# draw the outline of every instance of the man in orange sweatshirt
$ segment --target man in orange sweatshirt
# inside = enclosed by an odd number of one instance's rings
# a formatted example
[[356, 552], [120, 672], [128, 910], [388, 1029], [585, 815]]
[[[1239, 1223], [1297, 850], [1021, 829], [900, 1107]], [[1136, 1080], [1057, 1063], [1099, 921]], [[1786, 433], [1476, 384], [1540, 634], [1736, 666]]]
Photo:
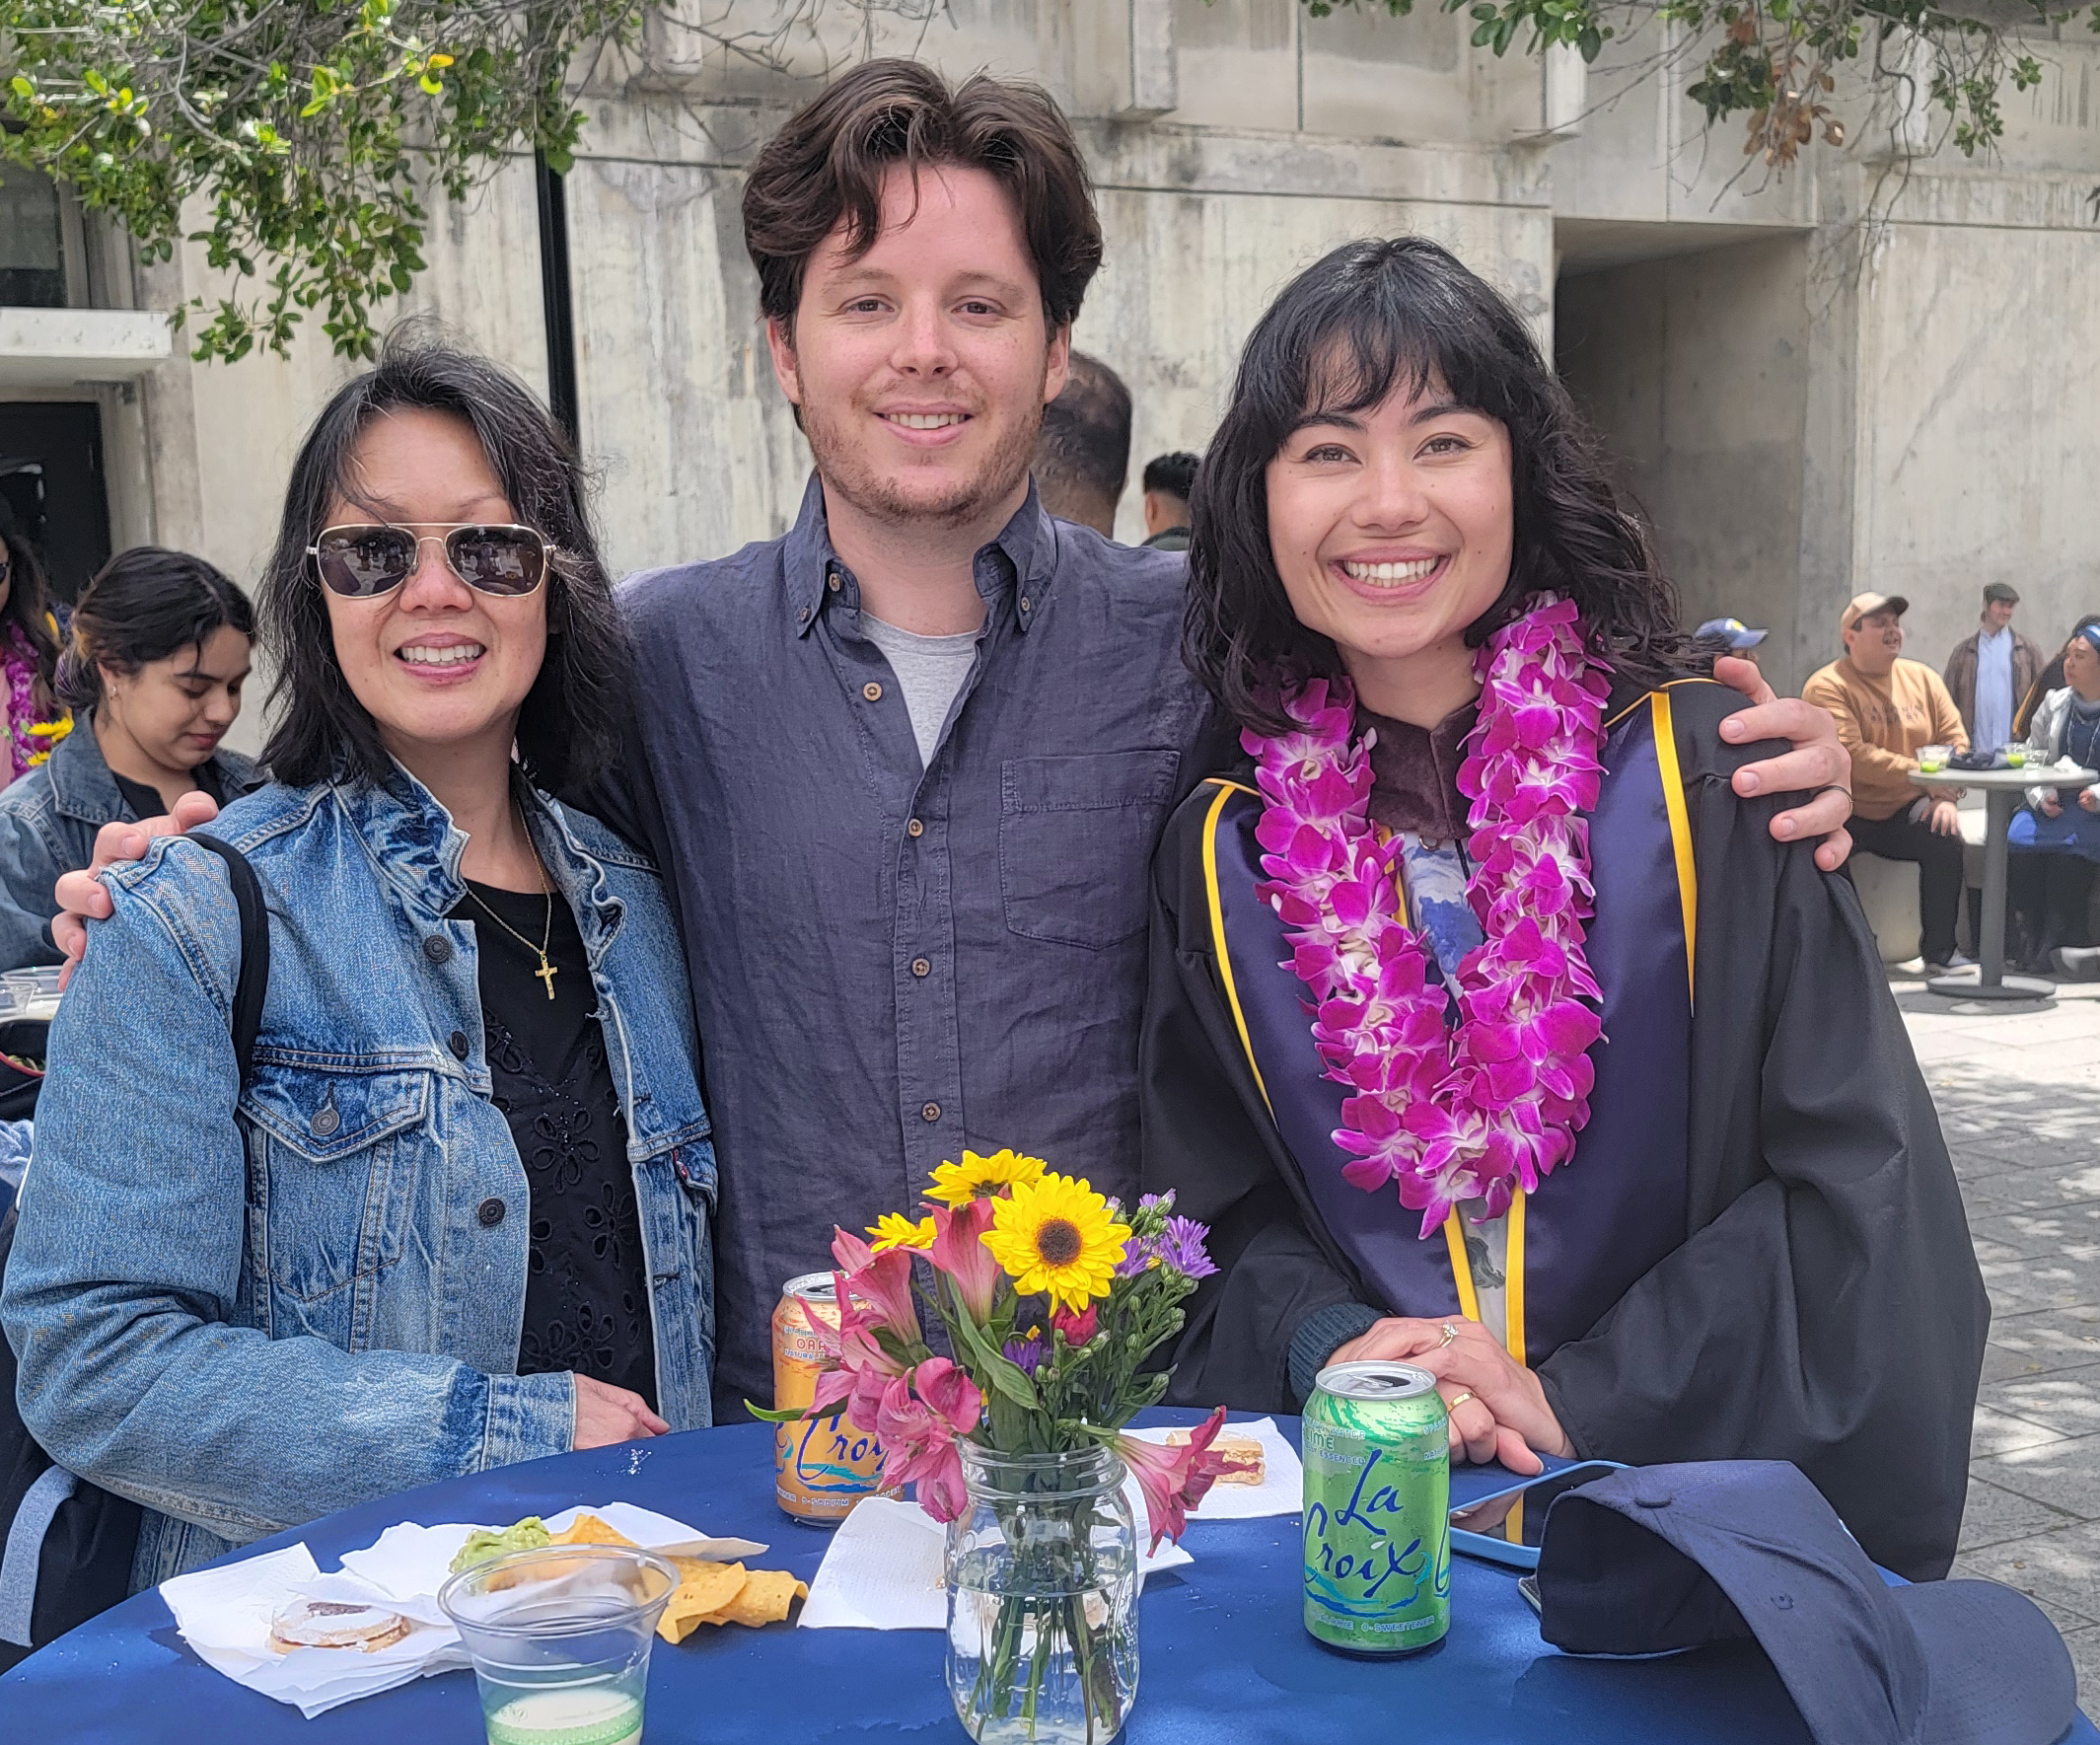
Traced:
[[1840, 631], [1846, 655], [1815, 673], [1803, 689], [1803, 699], [1831, 710], [1851, 760], [1854, 814], [1850, 827], [1857, 848], [1884, 858], [1914, 862], [1920, 868], [1921, 954], [1934, 970], [1961, 966], [1971, 961], [1955, 951], [1955, 925], [1963, 888], [1963, 844], [1955, 799], [1944, 790], [1929, 792], [1916, 783], [1919, 748], [1932, 744], [1966, 752], [1969, 738], [1942, 677], [1922, 663], [1901, 658], [1906, 599], [1869, 593], [1851, 599], [1841, 617]]

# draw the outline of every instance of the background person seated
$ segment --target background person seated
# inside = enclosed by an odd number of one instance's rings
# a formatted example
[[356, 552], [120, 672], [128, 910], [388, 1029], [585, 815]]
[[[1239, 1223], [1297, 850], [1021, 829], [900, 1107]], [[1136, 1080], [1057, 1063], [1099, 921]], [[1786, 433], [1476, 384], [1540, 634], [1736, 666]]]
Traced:
[[1966, 752], [1970, 742], [1942, 679], [1924, 664], [1901, 658], [1906, 599], [1869, 593], [1854, 597], [1840, 617], [1845, 655], [1813, 675], [1803, 689], [1803, 699], [1830, 710], [1852, 761], [1853, 837], [1857, 849], [1919, 866], [1922, 957], [1936, 971], [1970, 963], [1956, 951], [1955, 934], [1964, 882], [1963, 845], [1955, 797], [1951, 792], [1929, 792], [1916, 783], [1920, 747], [1937, 744]]
[[230, 579], [205, 560], [180, 551], [142, 545], [119, 553], [89, 581], [71, 618], [68, 643], [57, 669], [58, 696], [75, 711], [75, 729], [59, 740], [53, 753], [0, 794], [0, 970], [62, 963], [48, 928], [57, 908], [52, 886], [61, 873], [88, 863], [102, 825], [161, 816], [183, 794], [200, 789], [221, 804], [252, 790], [260, 778], [254, 763], [220, 743], [240, 714], [255, 626], [250, 601]]
[[[2081, 974], [2079, 960], [2055, 961], [2061, 948], [2089, 946], [2087, 919], [2094, 875], [2100, 864], [2100, 784], [2080, 787], [2038, 786], [2027, 790], [2027, 802], [2008, 827], [2010, 892], [2019, 933], [2021, 966], [2035, 971]], [[2031, 756], [2054, 762], [2064, 758], [2085, 768], [2100, 768], [2100, 622], [2081, 629], [2068, 642], [2062, 662], [2066, 685], [2048, 693], [2036, 711], [2027, 740]]]

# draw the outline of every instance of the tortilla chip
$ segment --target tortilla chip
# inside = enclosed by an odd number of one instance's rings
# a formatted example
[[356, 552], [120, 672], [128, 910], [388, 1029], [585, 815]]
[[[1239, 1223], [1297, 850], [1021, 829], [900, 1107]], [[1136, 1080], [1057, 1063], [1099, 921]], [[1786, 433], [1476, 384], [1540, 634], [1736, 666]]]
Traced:
[[585, 1513], [579, 1515], [569, 1528], [551, 1535], [550, 1543], [556, 1545], [602, 1545], [636, 1548], [636, 1543], [595, 1516]]
[[741, 1563], [728, 1564], [675, 1557], [668, 1560], [680, 1570], [681, 1584], [668, 1601], [657, 1627], [658, 1635], [671, 1643], [681, 1642], [700, 1622], [717, 1621], [712, 1617], [732, 1603], [748, 1578], [746, 1567]]
[[742, 1588], [723, 1611], [703, 1621], [712, 1623], [731, 1622], [754, 1628], [784, 1622], [794, 1601], [808, 1596], [808, 1587], [787, 1571], [751, 1571]]

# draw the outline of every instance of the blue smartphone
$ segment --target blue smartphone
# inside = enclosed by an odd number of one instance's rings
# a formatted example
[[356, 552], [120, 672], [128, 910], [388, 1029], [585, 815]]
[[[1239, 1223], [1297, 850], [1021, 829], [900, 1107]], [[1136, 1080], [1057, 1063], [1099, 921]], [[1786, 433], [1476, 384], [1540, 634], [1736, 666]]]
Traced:
[[1624, 1468], [1624, 1462], [1584, 1461], [1556, 1469], [1462, 1503], [1449, 1512], [1452, 1551], [1527, 1571], [1537, 1567], [1547, 1512], [1556, 1496]]

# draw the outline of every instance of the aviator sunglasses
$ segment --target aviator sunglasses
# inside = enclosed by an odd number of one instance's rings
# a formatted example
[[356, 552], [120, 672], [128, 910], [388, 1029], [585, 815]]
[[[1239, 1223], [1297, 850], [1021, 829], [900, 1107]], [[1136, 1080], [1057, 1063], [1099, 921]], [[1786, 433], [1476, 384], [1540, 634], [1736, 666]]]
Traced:
[[414, 533], [403, 527], [384, 525], [344, 525], [325, 529], [307, 549], [322, 582], [331, 591], [346, 598], [373, 599], [400, 587], [415, 570], [424, 540], [439, 540], [448, 567], [468, 586], [494, 597], [517, 597], [531, 594], [543, 583], [555, 546], [535, 530], [519, 525], [453, 524], [443, 533]]

